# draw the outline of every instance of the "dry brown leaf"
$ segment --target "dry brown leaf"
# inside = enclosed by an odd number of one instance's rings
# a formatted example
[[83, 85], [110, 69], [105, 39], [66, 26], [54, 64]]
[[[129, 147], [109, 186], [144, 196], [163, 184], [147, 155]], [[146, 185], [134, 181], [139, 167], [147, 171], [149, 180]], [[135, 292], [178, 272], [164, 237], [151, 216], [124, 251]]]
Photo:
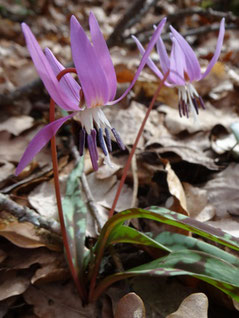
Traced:
[[14, 134], [12, 135], [18, 136], [22, 132], [32, 127], [34, 122], [33, 118], [29, 116], [26, 116], [22, 115], [24, 116], [19, 116], [11, 117], [5, 121], [0, 123], [0, 131], [9, 131], [7, 132]]
[[[111, 208], [115, 195], [119, 185], [119, 181], [118, 181], [116, 176], [114, 175], [108, 178], [102, 180], [97, 178], [95, 173], [93, 173], [89, 175], [88, 174], [87, 178], [92, 194], [96, 203], [106, 208]], [[126, 185], [124, 185], [115, 210], [118, 211], [118, 212], [128, 208], [132, 199], [132, 189], [130, 188]]]
[[216, 215], [220, 218], [226, 217], [229, 214], [235, 215], [239, 215], [239, 196], [238, 192], [239, 182], [239, 165], [236, 163], [231, 163], [226, 169], [214, 175], [214, 178], [207, 182], [203, 189], [207, 189], [209, 203], [215, 207], [216, 211]]
[[10, 270], [12, 271], [1, 271], [0, 274], [0, 300], [3, 300], [10, 297], [17, 295], [23, 294], [29, 286], [30, 284], [30, 278], [31, 274], [29, 273], [23, 272], [25, 273], [18, 272], [14, 270]]
[[224, 125], [225, 127], [229, 127], [235, 120], [235, 116], [238, 116], [234, 113], [219, 109], [212, 106], [208, 103], [206, 103], [206, 110], [200, 109], [199, 114], [196, 122], [192, 117], [190, 118], [180, 117], [177, 110], [164, 105], [161, 106], [157, 109], [161, 112], [166, 113], [165, 120], [165, 124], [169, 131], [173, 134], [177, 134], [185, 130], [186, 130], [190, 133], [194, 133], [201, 130], [206, 131], [210, 131], [215, 125], [220, 124]]
[[28, 222], [21, 222], [19, 223], [17, 219], [11, 215], [6, 212], [2, 211], [0, 214], [0, 235], [6, 238], [14, 244], [20, 247], [29, 248], [36, 248], [40, 247], [45, 246], [53, 250], [60, 250], [61, 248], [58, 241], [52, 242], [52, 238], [48, 237], [49, 233], [45, 230], [41, 229], [42, 230], [37, 230], [34, 225]]
[[4, 180], [15, 172], [15, 166], [11, 163], [4, 161], [6, 162], [0, 162], [0, 182], [4, 181]]
[[145, 318], [146, 314], [144, 304], [141, 298], [136, 294], [132, 292], [127, 294], [123, 297], [120, 300], [117, 305], [116, 310], [114, 317], [115, 318], [121, 318], [125, 317], [130, 318]]
[[185, 216], [186, 215], [189, 215], [187, 208], [187, 205], [185, 193], [183, 188], [182, 184], [177, 176], [171, 167], [169, 161], [164, 159], [163, 161], [166, 163], [165, 168], [165, 169], [167, 172], [167, 181], [169, 189], [169, 192], [179, 200], [180, 204], [184, 211]]
[[166, 318], [206, 318], [209, 316], [207, 315], [208, 309], [208, 299], [206, 295], [202, 293], [194, 293], [196, 294], [192, 294], [183, 300], [177, 311], [167, 316]]
[[186, 197], [188, 210], [191, 217], [201, 222], [203, 222], [208, 221], [214, 217], [215, 213], [215, 208], [211, 205], [208, 202], [207, 191], [198, 187], [192, 186], [191, 184], [184, 182], [183, 185]]
[[51, 283], [43, 285], [36, 287], [32, 286], [24, 293], [24, 297], [27, 303], [33, 306], [33, 310], [37, 317], [42, 318], [54, 318], [52, 317], [63, 318], [69, 317], [72, 318], [82, 318], [97, 317], [98, 315], [96, 304], [91, 304], [87, 306], [82, 307], [81, 301], [78, 295], [72, 282], [68, 283]]
[[166, 317], [170, 313], [176, 311], [182, 301], [186, 297], [190, 294], [194, 292], [194, 289], [190, 287], [183, 284], [176, 280], [169, 280], [165, 277], [156, 278], [144, 277], [135, 278], [132, 283], [133, 290], [141, 297], [144, 303], [146, 310], [146, 317]]
[[[124, 109], [117, 107], [112, 108], [108, 107], [104, 109], [104, 111], [112, 126], [119, 132], [122, 139], [126, 145], [132, 145], [134, 142], [137, 135], [138, 131], [145, 116], [146, 110], [147, 110], [145, 106], [137, 102], [133, 101], [127, 109]], [[155, 133], [159, 134], [163, 128], [159, 127], [160, 120], [160, 116], [156, 110], [152, 110], [150, 114], [147, 122], [144, 129], [143, 137], [147, 135], [147, 137], [155, 135]], [[141, 137], [138, 146], [140, 149], [144, 144], [144, 138]]]

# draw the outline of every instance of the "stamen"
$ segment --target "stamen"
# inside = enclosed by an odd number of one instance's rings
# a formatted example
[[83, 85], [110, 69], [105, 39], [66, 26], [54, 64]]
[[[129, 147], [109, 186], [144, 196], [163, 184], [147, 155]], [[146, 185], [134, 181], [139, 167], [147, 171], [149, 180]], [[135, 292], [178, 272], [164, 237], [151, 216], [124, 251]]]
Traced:
[[200, 104], [205, 111], [206, 108], [204, 102], [201, 96], [197, 97], [199, 98]]
[[109, 152], [112, 152], [112, 147], [110, 133], [109, 129], [106, 127], [105, 130], [106, 137], [106, 141], [107, 147]]
[[80, 130], [79, 139], [79, 152], [80, 156], [83, 156], [84, 152], [85, 144], [85, 133], [86, 135], [85, 130], [84, 128]]
[[97, 155], [96, 156], [97, 150], [95, 146], [95, 143], [93, 139], [92, 135], [87, 135], [87, 140], [90, 156], [92, 164], [94, 170], [96, 171], [98, 170]]
[[121, 150], [125, 150], [126, 149], [125, 146], [122, 141], [120, 136], [116, 130], [114, 129], [116, 128], [112, 128], [112, 132], [117, 142], [117, 143]]
[[198, 108], [198, 104], [196, 98], [192, 97], [192, 101], [197, 114], [198, 116], [199, 113]]
[[183, 101], [179, 100], [178, 107], [180, 117], [182, 117], [181, 106], [182, 102]]
[[181, 100], [181, 105], [183, 116], [187, 115], [185, 113], [185, 101], [183, 100]]
[[108, 154], [107, 148], [105, 142], [103, 134], [102, 128], [99, 128], [98, 133], [98, 138], [100, 146], [102, 149], [105, 156], [109, 155]]
[[93, 129], [91, 130], [91, 134], [95, 147], [94, 146], [96, 153], [96, 157], [98, 161], [98, 156], [97, 145], [96, 134], [97, 136], [96, 131], [97, 130]]

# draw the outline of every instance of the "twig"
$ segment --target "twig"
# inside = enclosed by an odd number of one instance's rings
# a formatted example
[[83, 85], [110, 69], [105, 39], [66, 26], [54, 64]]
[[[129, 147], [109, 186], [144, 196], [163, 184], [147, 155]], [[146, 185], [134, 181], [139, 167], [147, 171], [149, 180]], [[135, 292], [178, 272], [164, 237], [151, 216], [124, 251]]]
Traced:
[[[186, 38], [189, 36], [194, 36], [206, 34], [210, 32], [214, 32], [219, 30], [221, 25], [217, 24], [211, 24], [213, 25], [208, 25], [196, 28], [189, 30], [188, 31], [181, 34], [182, 36]], [[151, 29], [152, 30], [142, 33], [136, 33], [135, 35], [143, 45], [144, 44], [148, 41], [148, 39], [153, 33], [153, 25]], [[136, 47], [135, 43], [130, 36], [125, 39], [125, 45], [126, 45], [130, 47]], [[225, 27], [226, 30], [238, 30], [238, 26], [234, 24], [227, 24]], [[164, 34], [160, 37], [164, 40], [162, 41], [171, 42], [170, 35], [169, 33], [165, 34]]]
[[156, 4], [158, 0], [135, 0], [132, 5], [126, 12], [115, 27], [114, 30], [110, 36], [107, 41], [107, 46], [111, 47], [117, 43], [115, 42], [121, 42], [123, 37], [123, 34], [126, 29], [131, 27], [139, 21], [143, 15], [145, 15], [152, 6]]
[[[99, 221], [97, 217], [98, 214], [99, 216], [98, 210], [94, 202], [94, 199], [91, 191], [86, 177], [84, 172], [83, 172], [81, 177], [81, 181], [85, 195], [87, 203], [89, 206], [92, 216], [96, 222], [98, 229], [99, 233], [101, 230], [101, 226]], [[72, 153], [77, 163], [80, 159], [79, 153], [75, 145], [73, 146], [72, 147]]]
[[188, 8], [180, 10], [179, 10], [176, 12], [167, 16], [168, 21], [171, 22], [178, 20], [187, 16], [192, 16], [190, 15], [196, 14], [210, 18], [212, 17], [221, 19], [221, 18], [225, 17], [227, 21], [228, 22], [232, 22], [236, 24], [239, 24], [239, 17], [235, 16], [232, 12], [228, 12], [216, 11], [210, 8], [206, 10], [202, 8], [198, 7], [190, 7], [192, 8]]
[[0, 209], [1, 211], [5, 210], [13, 215], [17, 218], [19, 222], [22, 222], [26, 221], [31, 223], [36, 226], [53, 232], [57, 234], [61, 234], [59, 222], [51, 219], [47, 220], [38, 214], [33, 210], [27, 207], [22, 206], [16, 203], [16, 202], [9, 198], [10, 197], [1, 193], [0, 194]]

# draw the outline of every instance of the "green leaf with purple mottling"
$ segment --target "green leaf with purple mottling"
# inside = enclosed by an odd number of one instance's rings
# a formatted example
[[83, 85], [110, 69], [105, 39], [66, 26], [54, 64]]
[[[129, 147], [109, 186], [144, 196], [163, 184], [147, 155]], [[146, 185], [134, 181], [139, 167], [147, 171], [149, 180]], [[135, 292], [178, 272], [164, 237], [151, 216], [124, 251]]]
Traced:
[[172, 252], [168, 255], [143, 265], [131, 269], [126, 271], [109, 276], [100, 282], [95, 291], [94, 295], [94, 299], [98, 298], [101, 293], [112, 284], [117, 281], [135, 276], [172, 276], [187, 275], [195, 277], [208, 283], [214, 286], [238, 301], [239, 301], [239, 268], [219, 258], [201, 251], [185, 250], [180, 250], [178, 251]]
[[85, 246], [85, 242], [86, 222], [87, 209], [84, 202], [82, 198], [82, 192], [81, 187], [80, 178], [82, 174], [84, 165], [84, 160], [85, 159], [81, 158], [72, 171], [68, 177], [66, 189], [66, 193], [62, 202], [65, 224], [67, 232], [68, 243], [70, 247], [71, 255], [73, 263], [76, 269], [77, 273], [80, 273], [83, 263]]

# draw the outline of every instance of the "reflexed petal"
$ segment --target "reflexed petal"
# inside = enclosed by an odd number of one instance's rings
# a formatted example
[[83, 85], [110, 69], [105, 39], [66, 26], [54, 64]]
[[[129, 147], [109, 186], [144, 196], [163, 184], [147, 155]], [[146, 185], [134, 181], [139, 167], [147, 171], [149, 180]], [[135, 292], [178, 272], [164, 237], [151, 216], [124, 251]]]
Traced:
[[225, 21], [224, 17], [221, 21], [220, 25], [220, 29], [217, 44], [216, 49], [214, 55], [211, 60], [205, 72], [203, 73], [201, 78], [202, 78], [206, 77], [211, 70], [213, 66], [214, 66], [218, 59], [220, 54], [223, 42], [224, 35], [225, 31]]
[[165, 46], [160, 36], [156, 44], [157, 50], [159, 56], [160, 64], [164, 74], [167, 72], [170, 67], [170, 60], [167, 53]]
[[[157, 76], [161, 79], [163, 78], [163, 75], [155, 64], [149, 56], [147, 63], [148, 66], [156, 75]], [[145, 51], [145, 50], [139, 40], [134, 36], [132, 36], [132, 37], [136, 44], [142, 56], [144, 55]]]
[[200, 79], [201, 75], [201, 72], [199, 63], [197, 58], [194, 52], [191, 47], [183, 37], [171, 26], [170, 25], [170, 29], [172, 33], [182, 50], [185, 56], [186, 69], [185, 70], [187, 73], [189, 77], [190, 81], [192, 81]]
[[112, 105], [115, 104], [124, 98], [129, 92], [134, 85], [140, 73], [147, 62], [150, 54], [159, 36], [162, 31], [164, 25], [166, 21], [166, 18], [164, 18], [160, 23], [157, 28], [152, 37], [144, 54], [142, 58], [139, 66], [137, 70], [133, 80], [130, 85], [128, 89], [124, 92], [122, 96], [116, 100], [109, 103], [108, 104], [108, 105]]
[[62, 108], [66, 110], [79, 110], [78, 105], [76, 102], [69, 99], [62, 89], [46, 57], [43, 53], [37, 41], [31, 31], [29, 27], [24, 23], [22, 23], [22, 28], [26, 41], [27, 46], [30, 54], [38, 73], [44, 84], [47, 90], [54, 101]]
[[99, 61], [105, 73], [105, 76], [108, 84], [109, 92], [109, 96], [108, 100], [110, 100], [114, 99], [116, 93], [117, 85], [117, 81], [115, 71], [109, 51], [105, 40], [101, 32], [97, 21], [93, 13], [92, 12], [90, 13], [89, 22], [91, 35], [93, 46], [95, 49], [96, 54]]
[[[79, 105], [80, 96], [79, 91], [80, 93], [80, 86], [77, 82], [72, 76], [72, 75], [68, 73], [69, 74], [64, 75], [59, 82], [62, 88], [69, 97], [76, 101]], [[55, 75], [56, 77], [62, 70], [66, 69], [65, 68], [56, 58], [52, 52], [49, 48], [45, 48], [45, 54], [50, 64]]]
[[33, 139], [32, 139], [24, 153], [17, 167], [16, 171], [16, 175], [18, 175], [31, 161], [34, 157], [48, 142], [56, 133], [61, 126], [69, 119], [75, 115], [75, 113], [73, 113], [73, 114], [57, 120], [49, 124], [40, 130]]
[[98, 58], [97, 57], [94, 49], [85, 33], [80, 24], [73, 15], [71, 18], [71, 44], [73, 60], [75, 65], [80, 82], [84, 95], [86, 102], [87, 107], [90, 108], [99, 105], [103, 105], [108, 102], [109, 91], [108, 90], [108, 84], [106, 79], [105, 74]]
[[172, 42], [172, 47], [170, 59], [170, 72], [168, 80], [174, 84], [177, 85], [185, 85], [184, 75], [185, 63], [185, 58], [184, 54], [181, 49], [181, 48], [176, 40], [173, 37]]

